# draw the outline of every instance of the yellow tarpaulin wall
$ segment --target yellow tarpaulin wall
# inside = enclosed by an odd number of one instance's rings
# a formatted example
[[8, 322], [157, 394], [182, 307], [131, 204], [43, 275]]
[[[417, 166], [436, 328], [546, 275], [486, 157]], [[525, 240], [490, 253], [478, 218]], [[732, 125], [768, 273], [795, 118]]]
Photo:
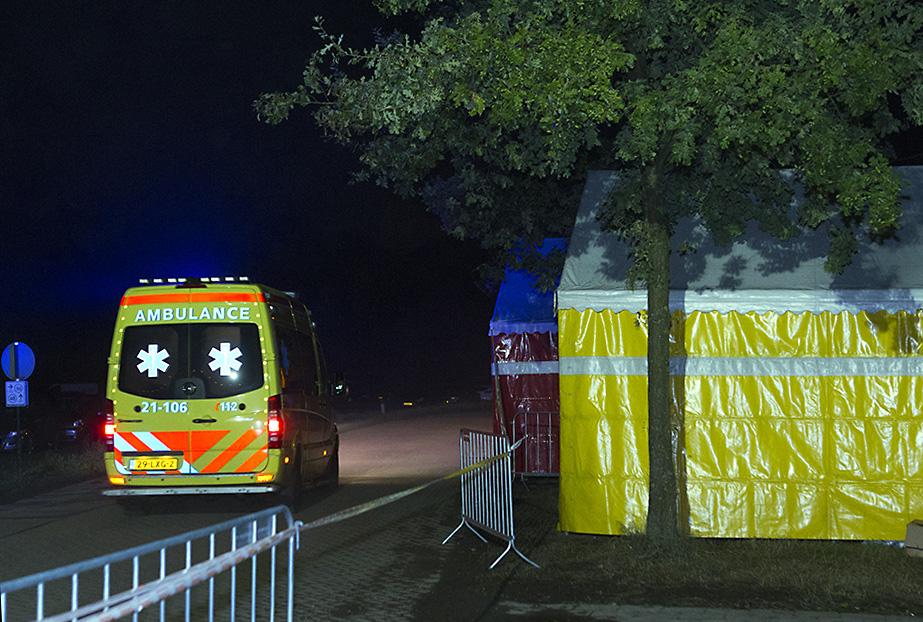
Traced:
[[[688, 506], [688, 529], [693, 536], [722, 537], [901, 540], [910, 519], [923, 517], [923, 353], [923, 314], [878, 312], [762, 313], [674, 312], [673, 359], [675, 417], [684, 420], [685, 437], [676, 436], [685, 452], [685, 471], [678, 480]], [[599, 534], [623, 534], [644, 531], [648, 500], [646, 334], [644, 316], [629, 311], [560, 309], [559, 318], [561, 417], [560, 528], [566, 531]]]

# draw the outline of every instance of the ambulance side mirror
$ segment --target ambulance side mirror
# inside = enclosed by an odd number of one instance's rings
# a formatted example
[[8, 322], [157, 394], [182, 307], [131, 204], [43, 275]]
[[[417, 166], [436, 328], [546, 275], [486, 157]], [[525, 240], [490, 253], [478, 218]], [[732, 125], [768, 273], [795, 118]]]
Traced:
[[337, 396], [346, 395], [349, 390], [345, 379], [345, 375], [341, 372], [335, 372], [331, 384], [330, 391], [331, 395]]

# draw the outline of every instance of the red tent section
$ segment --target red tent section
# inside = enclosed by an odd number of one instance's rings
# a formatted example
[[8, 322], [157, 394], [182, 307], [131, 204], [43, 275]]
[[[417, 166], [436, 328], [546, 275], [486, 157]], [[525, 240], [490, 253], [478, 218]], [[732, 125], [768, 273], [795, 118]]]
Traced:
[[[558, 374], [557, 322], [554, 305], [554, 292], [543, 293], [534, 288], [532, 280], [524, 273], [508, 270], [499, 292], [489, 331], [493, 355], [494, 427], [496, 433], [505, 432], [512, 442], [525, 439], [515, 455], [514, 467], [517, 474], [559, 474], [559, 441], [558, 433], [560, 402]], [[553, 248], [564, 249], [564, 239], [548, 239], [539, 251], [546, 254]]]

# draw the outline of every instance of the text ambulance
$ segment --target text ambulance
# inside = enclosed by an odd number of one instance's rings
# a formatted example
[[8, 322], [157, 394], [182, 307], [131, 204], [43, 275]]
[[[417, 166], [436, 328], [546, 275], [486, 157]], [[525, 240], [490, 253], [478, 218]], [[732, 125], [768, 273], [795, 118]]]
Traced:
[[217, 493], [253, 493], [287, 491], [296, 496], [309, 481], [338, 481], [338, 435], [333, 415], [324, 359], [308, 309], [291, 295], [259, 284], [213, 279], [181, 279], [169, 284], [161, 283], [129, 289], [122, 299], [111, 348], [107, 383], [106, 470], [111, 487], [103, 493], [114, 496]]

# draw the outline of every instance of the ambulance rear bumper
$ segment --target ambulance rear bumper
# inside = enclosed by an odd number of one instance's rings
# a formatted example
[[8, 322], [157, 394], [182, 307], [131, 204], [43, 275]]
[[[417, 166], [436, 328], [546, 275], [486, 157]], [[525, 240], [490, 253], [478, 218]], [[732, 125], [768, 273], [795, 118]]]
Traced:
[[225, 494], [261, 494], [279, 492], [282, 486], [274, 485], [231, 485], [229, 486], [186, 486], [164, 487], [131, 487], [107, 489], [101, 492], [106, 496], [159, 496], [182, 495]]

